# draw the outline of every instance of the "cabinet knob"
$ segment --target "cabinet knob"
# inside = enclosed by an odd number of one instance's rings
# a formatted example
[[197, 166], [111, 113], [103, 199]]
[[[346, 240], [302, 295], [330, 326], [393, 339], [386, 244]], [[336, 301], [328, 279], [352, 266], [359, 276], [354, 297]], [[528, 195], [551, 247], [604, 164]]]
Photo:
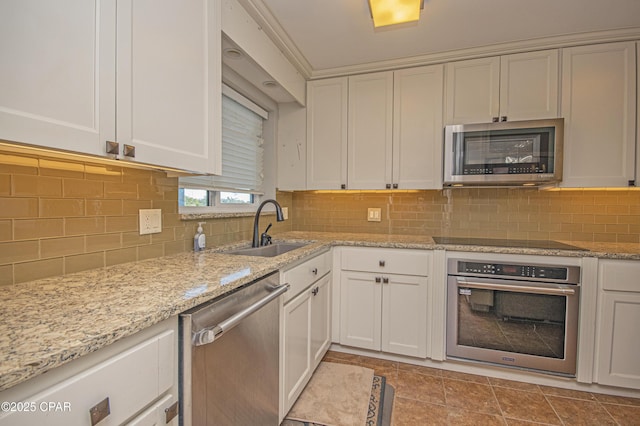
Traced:
[[385, 265], [385, 261], [384, 260], [380, 260], [379, 262], [379, 266], [382, 267], [386, 266]]
[[386, 189], [391, 189], [391, 184], [386, 184]]
[[507, 116], [501, 116], [500, 119], [501, 122], [506, 122], [507, 120]]
[[317, 295], [319, 291], [319, 287], [314, 287], [316, 288], [312, 289], [312, 293], [314, 297], [315, 296]]
[[126, 157], [135, 158], [135, 146], [125, 144], [123, 147], [123, 155]]
[[116, 155], [119, 153], [119, 143], [118, 143], [114, 141], [106, 141], [106, 147], [105, 149], [107, 154], [111, 154]]
[[492, 117], [492, 122], [499, 122], [499, 117]]
[[346, 189], [346, 184], [341, 184], [341, 189]]
[[168, 424], [179, 414], [179, 402], [177, 401], [167, 408], [165, 408], [165, 423]]
[[90, 407], [89, 411], [91, 422], [91, 426], [95, 426], [96, 425], [108, 416], [110, 415], [110, 407], [109, 396], [103, 400], [91, 408]]
[[318, 271], [318, 269], [317, 268], [313, 268], [311, 271], [313, 275], [317, 275]]
[[375, 281], [376, 283], [380, 283], [381, 281], [381, 277], [375, 277]]
[[385, 277], [382, 279], [382, 280], [384, 284], [388, 284], [389, 282], [389, 278]]

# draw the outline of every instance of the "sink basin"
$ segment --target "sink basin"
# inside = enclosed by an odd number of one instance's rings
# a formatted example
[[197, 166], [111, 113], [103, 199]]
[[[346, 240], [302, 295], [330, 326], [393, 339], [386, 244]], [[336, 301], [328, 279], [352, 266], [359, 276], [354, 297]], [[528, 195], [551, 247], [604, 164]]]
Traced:
[[305, 246], [309, 243], [275, 243], [270, 245], [259, 247], [252, 247], [236, 250], [225, 252], [225, 254], [230, 254], [250, 256], [270, 257], [274, 257]]

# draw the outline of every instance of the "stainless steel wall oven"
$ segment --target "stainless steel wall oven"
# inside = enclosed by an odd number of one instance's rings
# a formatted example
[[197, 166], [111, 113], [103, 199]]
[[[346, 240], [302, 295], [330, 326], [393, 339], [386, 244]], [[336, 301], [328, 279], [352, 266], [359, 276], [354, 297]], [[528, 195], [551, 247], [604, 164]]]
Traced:
[[448, 259], [447, 321], [447, 357], [481, 361], [575, 377], [579, 299], [580, 291], [580, 267], [570, 266], [513, 263], [479, 260]]

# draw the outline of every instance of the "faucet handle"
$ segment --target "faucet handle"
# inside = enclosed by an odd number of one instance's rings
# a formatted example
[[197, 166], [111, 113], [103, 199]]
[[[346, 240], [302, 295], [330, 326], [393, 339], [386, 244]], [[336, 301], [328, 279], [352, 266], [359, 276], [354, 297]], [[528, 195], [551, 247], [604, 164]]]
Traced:
[[261, 235], [260, 246], [263, 246], [268, 245], [272, 243], [272, 237], [267, 234], [268, 230], [271, 228], [272, 224], [273, 223], [269, 223], [269, 224], [265, 230]]

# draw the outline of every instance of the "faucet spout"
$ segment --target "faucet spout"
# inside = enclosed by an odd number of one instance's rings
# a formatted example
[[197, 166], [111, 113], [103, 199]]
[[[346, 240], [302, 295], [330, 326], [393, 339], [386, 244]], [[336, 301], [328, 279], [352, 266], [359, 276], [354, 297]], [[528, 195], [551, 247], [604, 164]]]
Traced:
[[254, 220], [254, 221], [252, 247], [259, 247], [261, 243], [259, 237], [259, 217], [262, 209], [266, 204], [271, 203], [275, 206], [276, 210], [276, 218], [278, 222], [284, 221], [284, 218], [281, 206], [279, 204], [276, 200], [271, 199], [267, 199], [262, 202], [258, 208]]

